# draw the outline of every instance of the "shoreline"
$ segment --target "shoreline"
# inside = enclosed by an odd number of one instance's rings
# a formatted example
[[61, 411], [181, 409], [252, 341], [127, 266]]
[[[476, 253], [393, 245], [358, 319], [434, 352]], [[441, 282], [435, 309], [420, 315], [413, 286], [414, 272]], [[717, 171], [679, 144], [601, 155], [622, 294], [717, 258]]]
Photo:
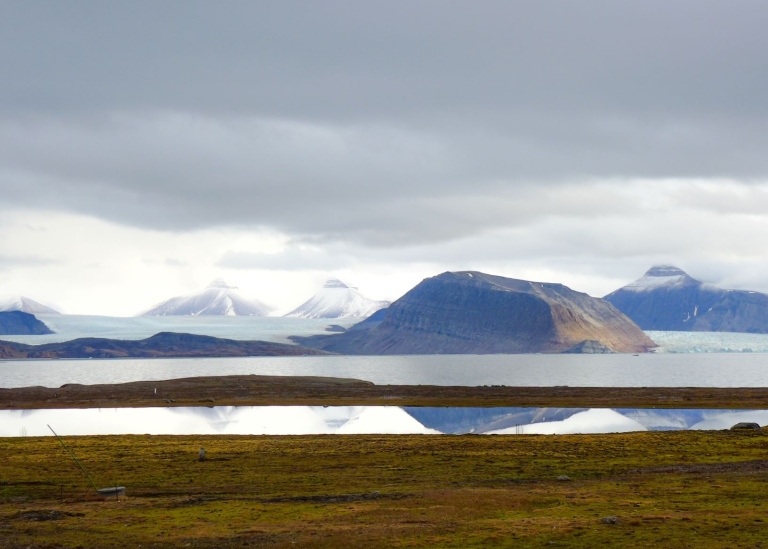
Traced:
[[483, 386], [379, 385], [365, 381], [345, 378], [297, 376], [227, 375], [95, 385], [66, 384], [58, 388], [32, 387], [0, 389], [0, 409], [28, 409], [211, 406], [323, 405], [327, 406], [374, 405], [440, 407], [499, 407], [688, 408], [733, 409], [768, 409], [768, 388], [629, 387], [574, 387], [564, 386], [542, 387]]

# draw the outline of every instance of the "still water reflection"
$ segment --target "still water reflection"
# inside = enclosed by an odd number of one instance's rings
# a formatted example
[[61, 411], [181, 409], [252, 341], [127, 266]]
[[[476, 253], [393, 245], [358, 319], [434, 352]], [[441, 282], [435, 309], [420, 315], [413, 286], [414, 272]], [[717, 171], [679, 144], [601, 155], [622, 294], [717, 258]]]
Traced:
[[209, 407], [25, 410], [0, 410], [0, 437], [51, 435], [49, 424], [61, 435], [113, 435], [122, 434], [187, 435], [199, 434], [266, 435], [333, 434], [448, 434], [472, 433], [493, 434], [538, 434], [603, 433], [654, 430], [705, 429], [727, 429], [739, 422], [753, 422], [763, 425], [768, 424], [768, 410], [640, 409], [530, 408], [410, 408], [370, 406], [349, 407], [295, 406], [247, 407]]

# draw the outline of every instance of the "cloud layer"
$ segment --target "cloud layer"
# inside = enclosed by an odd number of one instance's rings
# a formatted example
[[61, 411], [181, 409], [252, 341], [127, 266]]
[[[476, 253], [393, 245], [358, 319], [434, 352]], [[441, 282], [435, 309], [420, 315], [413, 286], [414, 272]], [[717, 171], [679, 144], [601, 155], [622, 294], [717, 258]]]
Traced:
[[[258, 3], [232, 0], [221, 6], [199, 1], [139, 2], [6, 2], [0, 9], [0, 234], [0, 265], [10, 286], [43, 268], [80, 283], [56, 268], [80, 263], [83, 245], [101, 240], [52, 221], [86, 224], [96, 217], [123, 235], [113, 246], [146, 254], [122, 253], [143, 292], [159, 272], [185, 271], [175, 282], [190, 291], [216, 269], [233, 273], [304, 272], [303, 289], [315, 283], [320, 273], [347, 269], [381, 283], [379, 272], [398, 269], [416, 278], [449, 268], [490, 268], [511, 276], [542, 276], [583, 285], [580, 289], [604, 294], [661, 260], [698, 270], [693, 276], [768, 290], [757, 271], [764, 264], [768, 203], [768, 73], [764, 69], [766, 3], [751, 0], [733, 4], [710, 1], [485, 2], [480, 7], [457, 1], [364, 3], [344, 1]], [[84, 239], [49, 251], [21, 222], [1, 223], [17, 211], [45, 220], [50, 231]], [[205, 234], [207, 254], [174, 254], [167, 244]]]

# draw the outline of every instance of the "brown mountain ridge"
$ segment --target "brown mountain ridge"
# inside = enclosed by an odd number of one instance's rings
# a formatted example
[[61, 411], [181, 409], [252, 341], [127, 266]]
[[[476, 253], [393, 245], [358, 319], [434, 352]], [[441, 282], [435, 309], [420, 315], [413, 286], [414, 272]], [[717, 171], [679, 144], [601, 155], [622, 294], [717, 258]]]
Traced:
[[534, 282], [501, 277], [473, 271], [443, 273], [424, 280], [385, 310], [354, 326], [344, 334], [294, 338], [297, 342], [328, 351], [346, 354], [455, 354], [595, 352], [615, 352], [628, 353], [645, 352], [656, 346], [636, 324], [606, 301], [573, 290], [561, 284]]

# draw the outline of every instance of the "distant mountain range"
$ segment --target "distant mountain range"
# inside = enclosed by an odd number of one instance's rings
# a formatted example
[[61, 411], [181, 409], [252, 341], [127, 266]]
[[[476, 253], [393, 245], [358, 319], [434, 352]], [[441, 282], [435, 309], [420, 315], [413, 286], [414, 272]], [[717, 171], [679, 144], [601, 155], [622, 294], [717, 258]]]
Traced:
[[[595, 305], [600, 301], [557, 284], [523, 281], [474, 272], [445, 273], [425, 280], [393, 304], [366, 298], [354, 287], [336, 278], [330, 278], [314, 296], [285, 316], [309, 319], [368, 318], [341, 336], [316, 336], [311, 344], [337, 352], [369, 353], [550, 352], [572, 352], [595, 353], [647, 347], [654, 344], [638, 340], [634, 331], [628, 339], [606, 335], [622, 324], [614, 314], [619, 311], [643, 330], [721, 332], [768, 333], [768, 294], [754, 291], [724, 289], [696, 280], [678, 267], [662, 265], [652, 267], [639, 279], [605, 296], [603, 305]], [[267, 316], [271, 309], [259, 301], [242, 296], [238, 289], [217, 278], [201, 292], [170, 298], [139, 316]], [[15, 311], [33, 314], [59, 314], [56, 310], [24, 296], [0, 299], [0, 313]], [[47, 327], [6, 317], [5, 334], [47, 333]], [[616, 308], [614, 312], [602, 309], [606, 303]]]
[[698, 281], [679, 268], [672, 266], [654, 266], [639, 279], [607, 295], [604, 299], [611, 303], [645, 330], [674, 331], [702, 331], [768, 333], [768, 295], [761, 292], [724, 289]]
[[208, 315], [219, 316], [253, 316], [258, 317], [265, 316], [271, 311], [270, 307], [256, 300], [243, 297], [236, 287], [227, 285], [222, 278], [214, 280], [206, 289], [194, 294], [174, 297], [159, 304], [138, 316], [204, 316]]
[[377, 311], [390, 305], [389, 301], [374, 301], [362, 295], [356, 287], [347, 284], [336, 278], [331, 278], [324, 284], [323, 288], [307, 301], [289, 313], [283, 316], [312, 319], [312, 318], [323, 319], [364, 318], [369, 316]]
[[349, 354], [518, 353], [547, 352], [644, 352], [655, 346], [640, 328], [608, 302], [572, 290], [560, 284], [542, 283], [505, 278], [477, 272], [447, 272], [424, 280], [385, 310], [380, 311], [342, 334], [295, 338], [300, 343], [333, 352]]
[[36, 345], [29, 345], [12, 342], [0, 341], [0, 358], [122, 358], [129, 357], [144, 358], [167, 357], [228, 357], [251, 356], [292, 356], [325, 354], [321, 351], [290, 344], [284, 344], [261, 341], [241, 341], [191, 334], [164, 332], [143, 340], [123, 340], [99, 338], [83, 338], [65, 342]]
[[44, 305], [25, 296], [15, 296], [11, 297], [0, 298], [0, 312], [19, 311], [31, 314], [60, 314], [60, 311], [48, 306]]

